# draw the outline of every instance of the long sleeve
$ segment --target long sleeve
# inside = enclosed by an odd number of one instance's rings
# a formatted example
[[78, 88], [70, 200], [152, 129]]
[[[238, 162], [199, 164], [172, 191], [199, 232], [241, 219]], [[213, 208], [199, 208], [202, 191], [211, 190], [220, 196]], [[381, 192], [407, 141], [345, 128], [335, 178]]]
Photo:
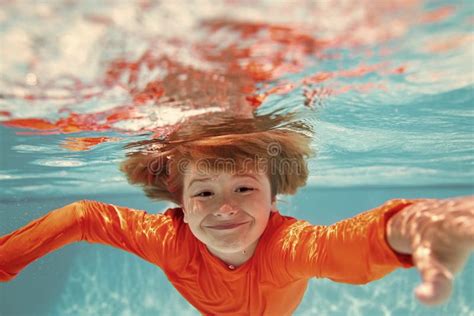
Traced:
[[55, 210], [17, 230], [7, 235], [0, 237], [0, 281], [8, 281], [16, 277], [19, 272], [31, 262], [67, 244], [81, 240], [80, 214], [81, 204], [76, 202]]
[[90, 242], [105, 244], [120, 248], [133, 253], [160, 266], [163, 262], [167, 248], [171, 246], [175, 239], [176, 223], [171, 216], [164, 214], [148, 214], [144, 211], [140, 211], [94, 201], [78, 201], [50, 212], [42, 217], [7, 235], [0, 237], [0, 281], [8, 281], [17, 276], [20, 271], [32, 262], [43, 256], [68, 244], [84, 240]]
[[272, 258], [278, 258], [272, 268], [274, 273], [286, 280], [315, 277], [322, 278], [328, 278], [334, 281], [346, 283], [363, 284], [380, 278], [397, 268], [403, 267], [407, 268], [413, 266], [411, 255], [400, 255], [390, 248], [386, 239], [386, 225], [389, 218], [407, 206], [415, 202], [414, 200], [391, 200], [381, 206], [353, 217], [328, 226], [314, 226], [305, 221], [294, 220], [280, 230], [272, 244]]
[[81, 239], [93, 243], [98, 243], [113, 246], [135, 254], [148, 261], [162, 267], [166, 264], [165, 259], [175, 256], [177, 235], [179, 227], [182, 223], [173, 211], [178, 209], [170, 209], [162, 214], [149, 214], [145, 211], [138, 210], [102, 203], [95, 201], [83, 201], [82, 222], [82, 231], [83, 235]]

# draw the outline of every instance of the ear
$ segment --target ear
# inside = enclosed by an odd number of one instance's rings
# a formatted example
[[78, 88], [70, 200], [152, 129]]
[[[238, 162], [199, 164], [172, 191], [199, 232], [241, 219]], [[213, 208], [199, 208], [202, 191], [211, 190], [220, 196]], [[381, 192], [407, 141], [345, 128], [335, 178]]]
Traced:
[[273, 212], [277, 211], [276, 210], [276, 198], [274, 197], [272, 197], [271, 210]]
[[187, 212], [184, 207], [185, 206], [181, 205], [180, 206], [183, 212], [183, 220], [186, 224], [188, 223], [188, 219]]

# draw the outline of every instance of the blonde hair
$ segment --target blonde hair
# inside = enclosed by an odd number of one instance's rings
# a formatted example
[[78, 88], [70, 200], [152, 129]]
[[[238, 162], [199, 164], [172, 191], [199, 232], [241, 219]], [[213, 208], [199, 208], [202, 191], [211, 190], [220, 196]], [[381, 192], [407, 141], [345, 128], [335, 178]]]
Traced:
[[125, 148], [139, 148], [127, 154], [127, 158], [120, 164], [120, 170], [124, 172], [130, 184], [142, 186], [146, 196], [154, 200], [165, 200], [180, 204], [182, 200], [184, 172], [189, 163], [201, 162], [213, 171], [247, 171], [252, 168], [266, 171], [270, 181], [272, 198], [279, 194], [295, 194], [298, 188], [306, 185], [308, 170], [306, 159], [314, 155], [311, 145], [313, 133], [311, 126], [300, 120], [295, 120], [295, 114], [276, 115], [271, 114], [248, 118], [241, 118], [222, 113], [213, 113], [191, 118], [183, 122], [166, 137], [128, 144]]

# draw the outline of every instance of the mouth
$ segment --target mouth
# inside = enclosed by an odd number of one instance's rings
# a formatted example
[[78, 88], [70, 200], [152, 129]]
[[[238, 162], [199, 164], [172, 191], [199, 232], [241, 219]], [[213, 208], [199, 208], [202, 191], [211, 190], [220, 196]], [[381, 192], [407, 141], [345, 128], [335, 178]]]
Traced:
[[246, 224], [249, 222], [244, 222], [240, 223], [234, 223], [222, 224], [216, 225], [206, 226], [204, 227], [212, 229], [217, 230], [227, 230], [232, 229]]

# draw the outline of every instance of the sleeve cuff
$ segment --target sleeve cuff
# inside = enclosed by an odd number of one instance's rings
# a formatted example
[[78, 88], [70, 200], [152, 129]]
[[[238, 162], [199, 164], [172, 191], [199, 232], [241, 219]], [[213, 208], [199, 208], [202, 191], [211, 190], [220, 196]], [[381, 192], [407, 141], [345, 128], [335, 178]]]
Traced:
[[406, 207], [414, 203], [418, 200], [393, 200], [388, 202], [388, 210], [384, 212], [383, 217], [383, 230], [382, 228], [383, 235], [383, 239], [385, 243], [387, 248], [396, 258], [400, 264], [404, 268], [410, 268], [414, 266], [413, 258], [411, 254], [405, 254], [396, 252], [395, 250], [391, 248], [388, 242], [386, 233], [386, 229], [388, 221], [391, 217], [401, 211]]

